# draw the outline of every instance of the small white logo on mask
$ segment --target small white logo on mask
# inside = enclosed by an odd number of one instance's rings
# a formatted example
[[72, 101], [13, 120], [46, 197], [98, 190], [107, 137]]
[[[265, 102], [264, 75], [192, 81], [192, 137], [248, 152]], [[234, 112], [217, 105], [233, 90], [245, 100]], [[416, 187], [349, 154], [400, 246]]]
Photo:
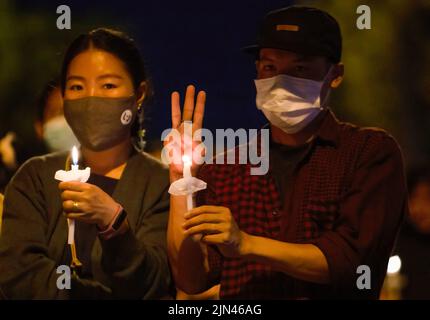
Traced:
[[130, 123], [132, 118], [132, 114], [131, 110], [128, 109], [124, 111], [121, 116], [121, 123], [124, 125], [126, 125]]

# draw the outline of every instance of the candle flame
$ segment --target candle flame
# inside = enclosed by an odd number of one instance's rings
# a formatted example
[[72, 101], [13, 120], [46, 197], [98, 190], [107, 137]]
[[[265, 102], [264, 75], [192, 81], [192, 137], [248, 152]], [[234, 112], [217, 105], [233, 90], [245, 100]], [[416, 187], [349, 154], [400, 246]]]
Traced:
[[191, 160], [189, 156], [188, 155], [184, 155], [182, 156], [182, 160], [184, 164], [185, 165], [191, 165]]
[[399, 256], [397, 255], [390, 257], [388, 264], [387, 273], [392, 274], [394, 274], [400, 271], [401, 267], [401, 260]]
[[72, 151], [72, 161], [74, 165], [77, 165], [78, 163], [78, 158], [79, 158], [78, 154], [78, 150], [76, 146], [73, 146]]

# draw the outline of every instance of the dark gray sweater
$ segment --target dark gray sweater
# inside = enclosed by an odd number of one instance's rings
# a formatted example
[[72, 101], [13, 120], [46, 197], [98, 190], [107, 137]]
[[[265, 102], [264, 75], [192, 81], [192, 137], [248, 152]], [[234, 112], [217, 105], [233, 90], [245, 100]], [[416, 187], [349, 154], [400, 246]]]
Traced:
[[62, 212], [62, 204], [58, 182], [54, 178], [55, 171], [64, 168], [67, 157], [67, 153], [57, 153], [30, 159], [22, 166], [8, 185], [5, 196], [2, 233], [0, 237], [0, 296], [12, 299], [110, 299], [114, 298], [129, 299], [157, 299], [167, 296], [170, 284], [170, 275], [166, 251], [166, 233], [169, 203], [168, 190], [169, 182], [167, 169], [160, 163], [145, 153], [136, 153], [129, 159], [121, 178], [118, 182], [112, 197], [124, 207], [128, 215], [130, 231], [106, 241], [96, 238], [91, 255], [93, 279], [72, 278], [71, 290], [59, 290], [56, 285], [59, 275], [56, 271], [59, 265], [64, 264], [65, 250], [69, 250], [67, 243], [67, 221]]

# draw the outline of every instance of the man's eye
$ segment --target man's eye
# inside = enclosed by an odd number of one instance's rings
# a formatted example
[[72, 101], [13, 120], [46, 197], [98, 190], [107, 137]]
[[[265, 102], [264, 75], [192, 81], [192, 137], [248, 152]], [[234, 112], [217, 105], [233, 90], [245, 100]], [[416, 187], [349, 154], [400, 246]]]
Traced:
[[78, 85], [74, 84], [76, 85], [71, 85], [69, 88], [69, 90], [76, 91], [82, 90], [84, 88], [80, 85]]
[[112, 89], [117, 88], [117, 86], [111, 83], [107, 83], [103, 85], [103, 88], [106, 89]]
[[274, 71], [275, 69], [274, 65], [264, 65], [263, 68], [264, 71]]

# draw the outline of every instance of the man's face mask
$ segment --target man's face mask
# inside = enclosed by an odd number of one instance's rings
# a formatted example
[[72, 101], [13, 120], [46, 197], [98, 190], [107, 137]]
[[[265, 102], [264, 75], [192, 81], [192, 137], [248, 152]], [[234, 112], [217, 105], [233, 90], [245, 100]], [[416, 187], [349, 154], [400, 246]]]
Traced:
[[64, 100], [64, 113], [66, 119], [82, 146], [94, 151], [100, 151], [108, 149], [118, 144], [126, 139], [130, 132], [131, 127], [134, 122], [137, 111], [136, 98], [134, 95], [129, 97], [121, 98], [88, 97], [70, 100]]
[[[320, 112], [325, 101], [322, 104], [320, 100], [321, 89], [331, 69], [331, 67], [322, 81], [316, 81], [308, 79], [294, 77], [283, 74], [270, 78], [255, 80], [256, 90], [257, 90], [256, 101], [257, 108], [261, 110], [269, 121], [274, 125], [278, 127], [288, 134], [293, 134], [298, 132], [307, 126]], [[324, 99], [327, 99], [328, 93]]]
[[47, 146], [51, 152], [62, 151], [70, 150], [74, 145], [79, 145], [78, 141], [63, 115], [57, 116], [49, 120], [44, 124], [43, 129], [43, 138]]

